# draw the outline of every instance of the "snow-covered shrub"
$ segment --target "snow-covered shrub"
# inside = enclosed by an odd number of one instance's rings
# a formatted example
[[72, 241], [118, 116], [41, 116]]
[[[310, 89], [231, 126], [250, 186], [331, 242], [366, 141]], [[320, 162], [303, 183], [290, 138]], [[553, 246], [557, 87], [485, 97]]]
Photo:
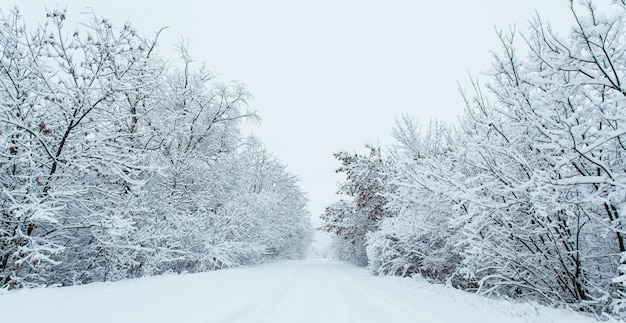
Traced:
[[384, 220], [379, 229], [369, 234], [367, 241], [367, 252], [370, 269], [375, 273], [381, 275], [387, 275], [410, 276], [414, 274], [419, 274], [423, 277], [438, 282], [444, 282], [453, 275], [460, 260], [459, 254], [453, 248], [454, 239], [449, 235], [443, 235], [447, 230], [438, 231], [432, 228], [428, 228], [428, 222], [421, 221], [418, 217], [408, 216], [400, 216]]

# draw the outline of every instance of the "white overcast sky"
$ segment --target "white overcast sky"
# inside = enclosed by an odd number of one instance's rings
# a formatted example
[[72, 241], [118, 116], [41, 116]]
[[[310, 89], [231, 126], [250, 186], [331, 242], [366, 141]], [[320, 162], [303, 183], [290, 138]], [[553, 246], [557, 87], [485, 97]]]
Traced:
[[469, 71], [475, 75], [490, 68], [490, 50], [499, 50], [495, 27], [507, 28], [510, 23], [523, 30], [536, 11], [555, 26], [565, 29], [571, 22], [567, 0], [459, 0], [437, 1], [403, 0], [321, 0], [309, 1], [263, 0], [148, 1], [128, 0], [88, 1], [0, 0], [0, 7], [5, 14], [17, 4], [28, 22], [42, 22], [45, 16], [44, 8], [67, 7], [71, 18], [86, 20], [78, 14], [91, 6], [97, 15], [112, 19], [117, 26], [129, 20], [142, 34], [151, 35], [162, 26], [169, 26], [160, 39], [161, 50], [166, 55], [175, 57], [174, 45], [181, 37], [191, 40], [191, 54], [198, 61], [202, 61], [223, 80], [240, 80], [247, 84], [254, 97], [251, 107], [259, 112], [264, 122], [252, 130], [290, 170], [301, 178], [301, 187], [308, 193], [312, 215], [318, 216], [327, 204], [335, 200], [336, 182], [342, 178], [333, 173], [338, 164], [331, 155], [342, 148], [349, 151], [362, 150], [364, 143], [389, 143], [393, 119], [405, 112], [426, 122], [432, 117], [454, 122], [465, 106], [457, 90], [457, 81], [467, 88]]

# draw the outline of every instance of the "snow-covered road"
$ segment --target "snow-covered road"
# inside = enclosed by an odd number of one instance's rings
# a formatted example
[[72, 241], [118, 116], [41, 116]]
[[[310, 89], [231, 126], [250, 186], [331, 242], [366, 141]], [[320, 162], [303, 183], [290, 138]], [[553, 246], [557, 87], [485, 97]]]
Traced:
[[131, 322], [135, 323], [180, 322], [322, 322], [326, 323], [339, 322], [418, 322], [422, 323], [455, 322], [591, 322], [595, 321], [562, 311], [486, 299], [449, 288], [431, 285], [421, 281], [391, 277], [373, 277], [365, 270], [331, 260], [308, 260], [276, 263], [256, 267], [227, 270], [191, 275], [173, 275], [110, 283], [99, 283], [66, 288], [30, 290], [0, 295], [0, 321], [5, 322], [44, 322], [48, 323]]
[[268, 272], [267, 281], [258, 289], [253, 282], [249, 286], [255, 286], [255, 295], [242, 302], [239, 307], [216, 320], [216, 322], [366, 322], [441, 322], [430, 313], [421, 311], [401, 295], [396, 294], [399, 286], [389, 286], [363, 272], [343, 263], [324, 261], [309, 261], [307, 262], [293, 262], [286, 266], [281, 266], [281, 272]]

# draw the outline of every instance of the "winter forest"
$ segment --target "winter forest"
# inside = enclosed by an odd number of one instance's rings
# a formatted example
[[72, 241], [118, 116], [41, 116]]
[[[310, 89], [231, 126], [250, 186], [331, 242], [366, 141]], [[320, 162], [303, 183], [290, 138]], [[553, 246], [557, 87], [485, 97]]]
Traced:
[[193, 62], [185, 45], [179, 46], [180, 62], [170, 62], [159, 56], [156, 46], [158, 33], [152, 38], [143, 37], [129, 25], [113, 26], [108, 19], [97, 17], [76, 26], [65, 26], [66, 14], [63, 10], [48, 11], [46, 22], [35, 28], [27, 28], [15, 9], [0, 20], [0, 211], [0, 289], [90, 283], [166, 273], [198, 272], [281, 259], [302, 258], [313, 236], [305, 196], [298, 186], [298, 180], [254, 138], [240, 136], [240, 123], [259, 118], [247, 105], [250, 95], [242, 84], [219, 82], [205, 67]]
[[338, 193], [343, 199], [327, 207], [323, 217], [325, 230], [334, 234], [334, 250], [339, 258], [370, 269], [376, 275], [423, 276], [431, 281], [482, 294], [511, 299], [521, 299], [598, 314], [614, 312], [622, 315], [626, 309], [626, 224], [623, 219], [626, 215], [626, 2], [615, 1], [609, 10], [572, 2], [570, 8], [563, 8], [576, 21], [567, 35], [558, 34], [538, 16], [531, 20], [528, 30], [505, 29], [497, 33], [503, 48], [494, 52], [492, 67], [488, 74], [473, 79], [471, 91], [461, 91], [466, 103], [465, 112], [456, 126], [434, 121], [422, 124], [413, 116], [400, 116], [392, 133], [396, 143], [387, 147], [367, 146], [363, 152], [340, 151], [334, 155], [341, 166], [336, 170], [345, 176]]
[[[252, 96], [243, 83], [222, 81], [192, 55], [185, 41], [177, 45], [178, 60], [167, 59], [159, 50], [159, 30], [146, 37], [129, 24], [118, 25], [94, 14], [78, 24], [68, 24], [65, 10], [49, 10], [43, 22], [29, 27], [17, 8], [0, 15], [0, 292], [36, 287], [67, 286], [167, 274], [195, 273], [306, 257], [313, 239], [314, 227], [298, 177], [290, 172], [257, 137], [244, 135], [243, 125], [261, 120], [251, 106]], [[494, 49], [491, 69], [470, 79], [469, 89], [459, 86], [466, 108], [457, 123], [420, 120], [418, 115], [398, 115], [391, 145], [366, 145], [362, 151], [341, 150], [334, 155], [342, 176], [336, 201], [325, 208], [319, 229], [331, 234], [334, 257], [367, 269], [375, 275], [413, 277], [490, 297], [568, 308], [594, 317], [626, 317], [626, 0], [619, 0], [608, 6], [572, 1], [562, 9], [574, 22], [567, 33], [557, 32], [538, 14], [523, 28], [512, 26], [496, 32], [502, 48]]]

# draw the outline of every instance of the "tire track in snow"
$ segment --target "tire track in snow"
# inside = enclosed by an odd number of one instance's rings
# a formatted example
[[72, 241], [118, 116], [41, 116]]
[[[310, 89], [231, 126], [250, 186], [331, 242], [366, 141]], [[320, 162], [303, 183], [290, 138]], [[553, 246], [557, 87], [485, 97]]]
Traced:
[[[398, 295], [390, 295], [379, 289], [363, 280], [358, 279], [362, 277], [366, 278], [367, 282], [371, 282], [374, 277], [368, 276], [355, 275], [354, 270], [346, 271], [344, 267], [350, 267], [344, 264], [335, 264], [337, 268], [332, 273], [341, 293], [343, 298], [352, 301], [346, 306], [346, 310], [351, 313], [350, 322], [393, 322], [397, 323], [408, 322], [422, 322], [437, 323], [442, 322], [431, 313], [422, 312], [409, 303], [398, 297]], [[365, 272], [358, 272], [358, 274], [365, 274]]]
[[347, 265], [334, 262], [309, 261], [299, 264], [293, 271], [289, 272], [287, 277], [282, 276], [283, 281], [269, 290], [260, 292], [260, 297], [248, 303], [230, 316], [219, 321], [221, 323], [262, 322], [355, 322], [361, 323], [374, 322], [429, 322], [436, 323], [441, 321], [431, 315], [421, 313], [408, 304], [382, 292], [358, 280], [359, 276], [353, 277], [354, 271], [350, 270], [346, 271]]
[[268, 290], [258, 289], [260, 286], [251, 285], [249, 289], [255, 289], [256, 295], [251, 301], [247, 301], [241, 306], [237, 308], [228, 316], [217, 321], [212, 321], [210, 322], [223, 323], [251, 322], [250, 317], [260, 308], [264, 308], [269, 306], [278, 298], [282, 297], [291, 287], [298, 278], [299, 273], [301, 270], [300, 266], [297, 266], [284, 275], [279, 275], [270, 286]]

